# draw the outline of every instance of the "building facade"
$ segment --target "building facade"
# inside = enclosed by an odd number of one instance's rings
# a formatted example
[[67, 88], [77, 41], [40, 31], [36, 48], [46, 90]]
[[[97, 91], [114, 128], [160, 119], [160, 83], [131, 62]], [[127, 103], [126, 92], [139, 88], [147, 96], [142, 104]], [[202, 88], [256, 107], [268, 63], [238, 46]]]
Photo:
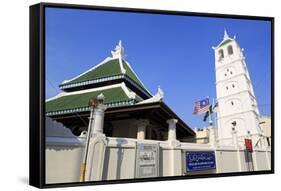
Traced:
[[194, 131], [169, 108], [163, 100], [164, 94], [159, 86], [157, 93], [153, 96], [142, 82], [126, 59], [124, 52], [124, 48], [120, 40], [119, 43], [111, 53], [112, 55], [106, 58], [101, 62], [83, 73], [76, 76], [70, 80], [66, 80], [59, 85], [62, 92], [50, 99], [46, 100], [46, 116], [70, 129], [74, 135], [79, 136], [83, 131], [87, 131], [89, 122], [90, 111], [90, 107], [89, 103], [91, 99], [95, 98], [102, 93], [105, 97], [104, 103], [106, 107], [104, 123], [104, 132], [106, 136], [113, 137], [120, 137], [144, 139], [165, 140], [169, 137], [169, 119], [176, 119], [177, 132], [176, 132], [178, 139], [187, 139], [195, 136]]
[[[253, 90], [244, 60], [243, 53], [235, 39], [230, 39], [226, 33], [224, 39], [216, 49], [215, 47], [218, 106], [218, 115], [219, 145], [217, 141], [216, 130], [212, 125], [202, 129], [193, 130], [166, 105], [163, 99], [163, 92], [160, 87], [154, 96], [147, 90], [125, 58], [124, 49], [120, 41], [111, 56], [87, 71], [69, 80], [63, 82], [60, 86], [62, 93], [46, 101], [46, 183], [59, 183], [125, 179], [159, 177], [184, 176], [203, 174], [271, 170], [271, 147], [254, 147], [252, 152], [246, 152], [245, 144], [240, 144], [242, 139], [246, 137], [256, 137], [255, 142], [263, 132], [259, 128], [259, 115]], [[206, 167], [206, 160], [211, 165]], [[199, 158], [204, 161], [198, 162]], [[245, 105], [242, 100], [246, 100]]]
[[213, 47], [215, 56], [216, 85], [216, 89], [218, 106], [217, 118], [218, 126], [218, 139], [221, 144], [225, 144], [227, 145], [232, 144], [232, 133], [236, 131], [240, 143], [243, 144], [243, 139], [251, 137], [255, 146], [258, 143], [263, 135], [260, 125], [260, 116], [254, 91], [245, 60], [243, 50], [239, 45], [235, 38], [230, 38], [225, 30], [223, 41], [222, 40], [217, 47]]

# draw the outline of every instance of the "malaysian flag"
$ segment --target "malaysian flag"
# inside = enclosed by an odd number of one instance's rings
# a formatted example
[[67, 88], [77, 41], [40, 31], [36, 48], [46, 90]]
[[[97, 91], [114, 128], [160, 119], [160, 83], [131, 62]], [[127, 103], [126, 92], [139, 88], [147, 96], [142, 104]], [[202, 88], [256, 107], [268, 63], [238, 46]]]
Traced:
[[205, 112], [209, 110], [210, 103], [209, 102], [209, 98], [208, 98], [195, 102], [195, 105], [193, 113], [195, 116], [195, 114], [199, 114]]

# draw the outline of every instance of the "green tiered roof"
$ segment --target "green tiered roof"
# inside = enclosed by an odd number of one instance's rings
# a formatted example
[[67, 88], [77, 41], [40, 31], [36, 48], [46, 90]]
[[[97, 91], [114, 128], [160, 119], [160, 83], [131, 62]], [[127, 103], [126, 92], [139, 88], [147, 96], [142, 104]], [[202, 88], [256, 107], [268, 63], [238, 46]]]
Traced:
[[[102, 63], [80, 75], [68, 81], [61, 83], [60, 88], [66, 92], [60, 96], [58, 96], [46, 101], [46, 113], [48, 116], [61, 115], [71, 113], [89, 111], [88, 103], [90, 99], [96, 97], [101, 93], [103, 93], [105, 97], [105, 104], [109, 107], [114, 107], [118, 106], [131, 105], [144, 99], [151, 97], [151, 95], [138, 78], [128, 63], [123, 58], [125, 57], [124, 50], [120, 41], [112, 53], [112, 57], [106, 59]], [[143, 91], [145, 96], [142, 95]], [[127, 85], [131, 87], [129, 89]], [[134, 95], [131, 91], [134, 91]]]
[[88, 92], [76, 94], [69, 94], [69, 93], [57, 98], [52, 99], [46, 102], [46, 112], [48, 116], [64, 114], [72, 113], [77, 112], [89, 111], [89, 108], [88, 103], [90, 99], [96, 97], [101, 93], [106, 97], [105, 102], [104, 102], [108, 107], [112, 107], [133, 104], [138, 99], [130, 99], [121, 87], [115, 87], [113, 88]]
[[108, 61], [93, 69], [74, 79], [61, 84], [60, 86], [63, 90], [67, 87], [71, 87], [73, 85], [78, 86], [82, 86], [87, 84], [87, 83], [95, 81], [98, 82], [102, 81], [102, 79], [106, 78], [115, 77], [119, 77], [124, 75], [130, 79], [140, 87], [145, 90], [147, 91], [143, 84], [142, 83], [137, 77], [130, 67], [126, 61], [122, 60], [122, 63], [125, 70], [126, 70], [124, 74], [122, 72], [120, 67], [119, 58], [115, 58]]
[[119, 66], [119, 61], [118, 59], [114, 59], [107, 62], [92, 70], [91, 70], [84, 74], [72, 80], [62, 84], [63, 85], [75, 84], [76, 83], [83, 82], [96, 79], [112, 76], [116, 75], [121, 74], [121, 70]]

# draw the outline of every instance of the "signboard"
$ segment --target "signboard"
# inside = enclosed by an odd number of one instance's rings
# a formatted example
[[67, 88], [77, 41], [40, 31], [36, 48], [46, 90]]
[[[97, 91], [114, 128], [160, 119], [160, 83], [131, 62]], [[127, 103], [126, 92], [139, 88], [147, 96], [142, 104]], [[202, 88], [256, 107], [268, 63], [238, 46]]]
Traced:
[[249, 152], [253, 152], [252, 140], [250, 139], [244, 139], [246, 150]]
[[159, 145], [157, 144], [149, 144], [141, 143], [137, 145], [136, 166], [136, 178], [155, 177], [159, 176], [158, 175], [159, 163]]
[[186, 172], [201, 171], [216, 169], [216, 160], [214, 151], [207, 151], [193, 152], [187, 151], [186, 154]]

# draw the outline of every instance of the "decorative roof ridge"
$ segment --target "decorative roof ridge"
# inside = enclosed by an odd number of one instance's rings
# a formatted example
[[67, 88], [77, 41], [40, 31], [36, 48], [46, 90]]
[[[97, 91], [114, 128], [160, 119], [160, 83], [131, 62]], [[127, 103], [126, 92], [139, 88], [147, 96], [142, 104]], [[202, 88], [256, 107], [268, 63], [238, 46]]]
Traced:
[[[116, 75], [110, 76], [94, 79], [95, 80], [88, 80], [81, 82], [77, 82], [70, 85], [60, 85], [60, 87], [62, 90], [68, 88], [63, 86], [68, 86], [77, 87], [85, 85], [82, 83], [86, 83], [86, 85], [91, 84], [99, 83], [102, 82], [109, 81], [117, 79], [121, 79], [123, 78], [131, 83], [137, 88], [141, 91], [146, 93], [149, 96], [153, 95], [144, 87], [142, 87], [132, 79], [129, 75], [125, 74], [120, 74]], [[66, 92], [61, 92], [64, 93]]]
[[63, 92], [54, 97], [47, 100], [45, 101], [50, 101], [57, 98], [66, 96], [73, 95], [81, 94], [91, 92], [105, 90], [113, 88], [117, 88], [118, 87], [122, 88], [122, 83], [118, 83], [118, 84], [109, 85], [101, 87], [94, 88], [83, 90], [76, 91], [72, 92]]
[[120, 39], [114, 50], [112, 52], [111, 50], [112, 58], [119, 58], [124, 59], [128, 56], [124, 54], [124, 47], [122, 46], [122, 42]]
[[114, 50], [112, 52], [111, 50], [112, 58], [118, 58], [119, 62], [120, 69], [122, 74], [125, 74], [126, 72], [125, 68], [124, 68], [122, 60], [125, 60], [126, 56], [124, 53], [124, 47], [122, 46], [122, 42], [120, 39]]
[[[145, 90], [151, 95], [153, 95], [151, 93], [146, 87], [140, 79], [136, 73], [133, 69], [128, 61], [124, 60], [123, 59], [124, 63], [125, 61], [126, 63], [136, 77], [139, 81]], [[128, 74], [127, 76], [129, 77]]]
[[130, 91], [130, 90], [123, 81], [121, 84], [121, 87], [128, 97], [132, 99], [136, 99], [136, 93], [132, 91]]
[[[107, 81], [109, 81], [105, 79], [110, 78], [112, 78], [116, 77], [117, 78], [121, 78], [119, 77], [124, 75], [122, 74], [116, 74], [114, 75], [107, 76], [96, 78], [97, 79], [85, 80], [80, 82], [76, 82], [69, 84], [64, 84], [58, 85], [61, 87], [59, 88], [65, 89], [71, 87], [77, 87], [85, 85], [98, 83], [100, 82]], [[65, 87], [65, 86], [69, 86], [70, 87]], [[88, 82], [90, 83], [87, 83]], [[88, 84], [85, 84], [86, 83]]]
[[142, 104], [156, 102], [162, 102], [164, 97], [164, 93], [162, 89], [161, 90], [160, 86], [158, 86], [158, 89], [156, 94], [152, 97], [142, 101], [136, 104]]
[[119, 40], [118, 44], [115, 48], [114, 51], [111, 51], [113, 59], [114, 58], [118, 58], [119, 60], [120, 67], [122, 74], [126, 74], [128, 76], [126, 73], [126, 70], [123, 65], [123, 61], [127, 64], [130, 69], [139, 81], [141, 84], [149, 94], [151, 94], [147, 88], [145, 86], [136, 73], [131, 66], [127, 60], [124, 59], [128, 56], [126, 54], [125, 56], [124, 50], [124, 46], [123, 48], [122, 42], [123, 41]]
[[[50, 111], [46, 112], [46, 115], [49, 116], [53, 115], [62, 114], [78, 112], [90, 111], [90, 107], [88, 106], [82, 106], [84, 107], [80, 107], [65, 109], [54, 111]], [[110, 108], [115, 107], [116, 107], [132, 105], [134, 105], [134, 103], [135, 99], [131, 99], [127, 100], [123, 100], [115, 101], [107, 103], [104, 104]]]
[[103, 61], [96, 65], [92, 67], [86, 71], [68, 80], [65, 80], [60, 84], [63, 85], [82, 76], [83, 75], [93, 70], [106, 63], [109, 61], [117, 59], [118, 58], [108, 57], [103, 60]]
[[51, 101], [58, 98], [62, 97], [67, 93], [65, 92], [61, 92], [59, 93], [53, 97], [49, 98], [45, 100], [46, 102]]

